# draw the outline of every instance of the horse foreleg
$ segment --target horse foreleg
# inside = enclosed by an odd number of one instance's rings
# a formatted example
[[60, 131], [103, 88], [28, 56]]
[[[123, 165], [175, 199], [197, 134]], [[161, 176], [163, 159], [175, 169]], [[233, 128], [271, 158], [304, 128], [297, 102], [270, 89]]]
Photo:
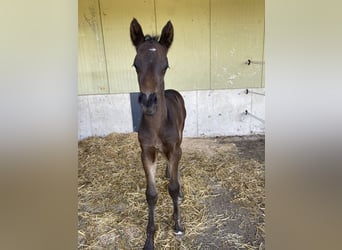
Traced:
[[154, 239], [155, 231], [154, 213], [155, 207], [158, 197], [158, 195], [155, 184], [156, 166], [156, 154], [155, 150], [144, 150], [143, 148], [141, 156], [146, 178], [146, 198], [148, 206], [148, 223], [146, 231], [147, 236], [144, 247], [145, 250], [150, 250], [154, 249]]
[[170, 179], [170, 168], [169, 163], [167, 163], [165, 171], [165, 177], [166, 179]]
[[184, 233], [184, 229], [181, 224], [180, 211], [180, 209], [179, 204], [180, 204], [182, 200], [182, 196], [180, 183], [179, 176], [179, 168], [178, 170], [179, 163], [181, 156], [182, 152], [180, 147], [173, 152], [169, 155], [169, 164], [170, 180], [168, 188], [168, 190], [173, 202], [174, 211], [173, 212], [173, 217], [175, 225], [174, 226], [174, 233], [177, 235], [183, 235]]

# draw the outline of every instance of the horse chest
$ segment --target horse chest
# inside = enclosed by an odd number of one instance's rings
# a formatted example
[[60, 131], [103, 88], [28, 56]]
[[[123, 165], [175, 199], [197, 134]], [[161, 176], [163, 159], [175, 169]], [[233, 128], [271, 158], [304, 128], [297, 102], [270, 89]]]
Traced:
[[157, 140], [154, 145], [154, 148], [159, 151], [163, 153], [164, 152], [164, 148], [163, 143], [159, 140]]

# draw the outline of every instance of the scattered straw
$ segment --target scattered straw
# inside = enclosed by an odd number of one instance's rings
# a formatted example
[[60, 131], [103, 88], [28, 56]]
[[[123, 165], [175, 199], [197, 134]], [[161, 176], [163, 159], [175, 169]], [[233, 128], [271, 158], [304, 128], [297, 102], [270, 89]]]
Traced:
[[[201, 237], [205, 238], [209, 227], [215, 225], [217, 230], [213, 234], [217, 234], [223, 244], [241, 249], [264, 249], [264, 222], [259, 219], [264, 216], [265, 201], [264, 184], [264, 165], [254, 160], [241, 159], [236, 153], [236, 149], [232, 143], [229, 147], [215, 148], [211, 143], [205, 143], [207, 148], [197, 148], [192, 146], [196, 139], [191, 140], [186, 138], [183, 144], [183, 154], [181, 162], [181, 181], [184, 198], [181, 208], [182, 221], [186, 231], [182, 238], [174, 237], [172, 229], [172, 202], [167, 190], [168, 181], [164, 177], [166, 162], [160, 157], [158, 158], [157, 179], [158, 200], [155, 213], [156, 228], [155, 245], [156, 249], [208, 249], [209, 245], [202, 246]], [[98, 137], [92, 137], [79, 142], [79, 186], [78, 191], [79, 201], [78, 206], [79, 226], [79, 249], [141, 249], [145, 239], [145, 230], [147, 223], [147, 204], [145, 198], [145, 178], [140, 159], [140, 149], [136, 133], [126, 134], [118, 134], [114, 133], [104, 138]], [[236, 233], [220, 231], [236, 217], [227, 210], [221, 214], [212, 215], [208, 203], [214, 199], [220, 199], [220, 194], [214, 192], [216, 187], [227, 189], [232, 196], [231, 203], [244, 208], [249, 217], [248, 221], [255, 223], [256, 235], [253, 242], [249, 242], [242, 236]], [[239, 228], [245, 228], [242, 222]]]

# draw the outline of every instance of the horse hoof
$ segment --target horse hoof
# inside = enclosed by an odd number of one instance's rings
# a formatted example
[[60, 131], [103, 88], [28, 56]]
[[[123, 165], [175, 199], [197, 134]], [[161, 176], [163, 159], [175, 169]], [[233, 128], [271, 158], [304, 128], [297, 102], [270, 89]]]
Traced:
[[179, 225], [175, 225], [173, 229], [174, 229], [174, 232], [175, 236], [183, 236], [184, 234], [184, 230], [183, 226]]
[[183, 236], [184, 235], [184, 231], [177, 230], [179, 231], [174, 231], [175, 236]]
[[151, 242], [147, 243], [147, 241], [144, 246], [143, 250], [154, 250], [154, 246], [153, 243], [149, 243]]
[[143, 250], [154, 250], [154, 243], [153, 238], [149, 237], [148, 237], [145, 242], [145, 244], [143, 248]]

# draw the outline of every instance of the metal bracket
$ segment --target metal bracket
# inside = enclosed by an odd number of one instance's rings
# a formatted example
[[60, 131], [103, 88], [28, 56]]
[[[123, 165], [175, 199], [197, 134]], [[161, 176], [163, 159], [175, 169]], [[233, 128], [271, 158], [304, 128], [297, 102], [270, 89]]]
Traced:
[[265, 96], [265, 94], [264, 93], [260, 93], [252, 91], [251, 91], [248, 89], [246, 89], [245, 92], [245, 94], [253, 93], [254, 94]]
[[249, 110], [245, 110], [244, 113], [246, 116], [248, 115], [259, 121], [264, 124], [265, 124], [265, 120], [262, 119], [254, 115], [249, 112], [247, 111]]
[[244, 63], [247, 64], [249, 66], [251, 64], [263, 64], [266, 62], [262, 61], [253, 61], [250, 59], [249, 59]]

